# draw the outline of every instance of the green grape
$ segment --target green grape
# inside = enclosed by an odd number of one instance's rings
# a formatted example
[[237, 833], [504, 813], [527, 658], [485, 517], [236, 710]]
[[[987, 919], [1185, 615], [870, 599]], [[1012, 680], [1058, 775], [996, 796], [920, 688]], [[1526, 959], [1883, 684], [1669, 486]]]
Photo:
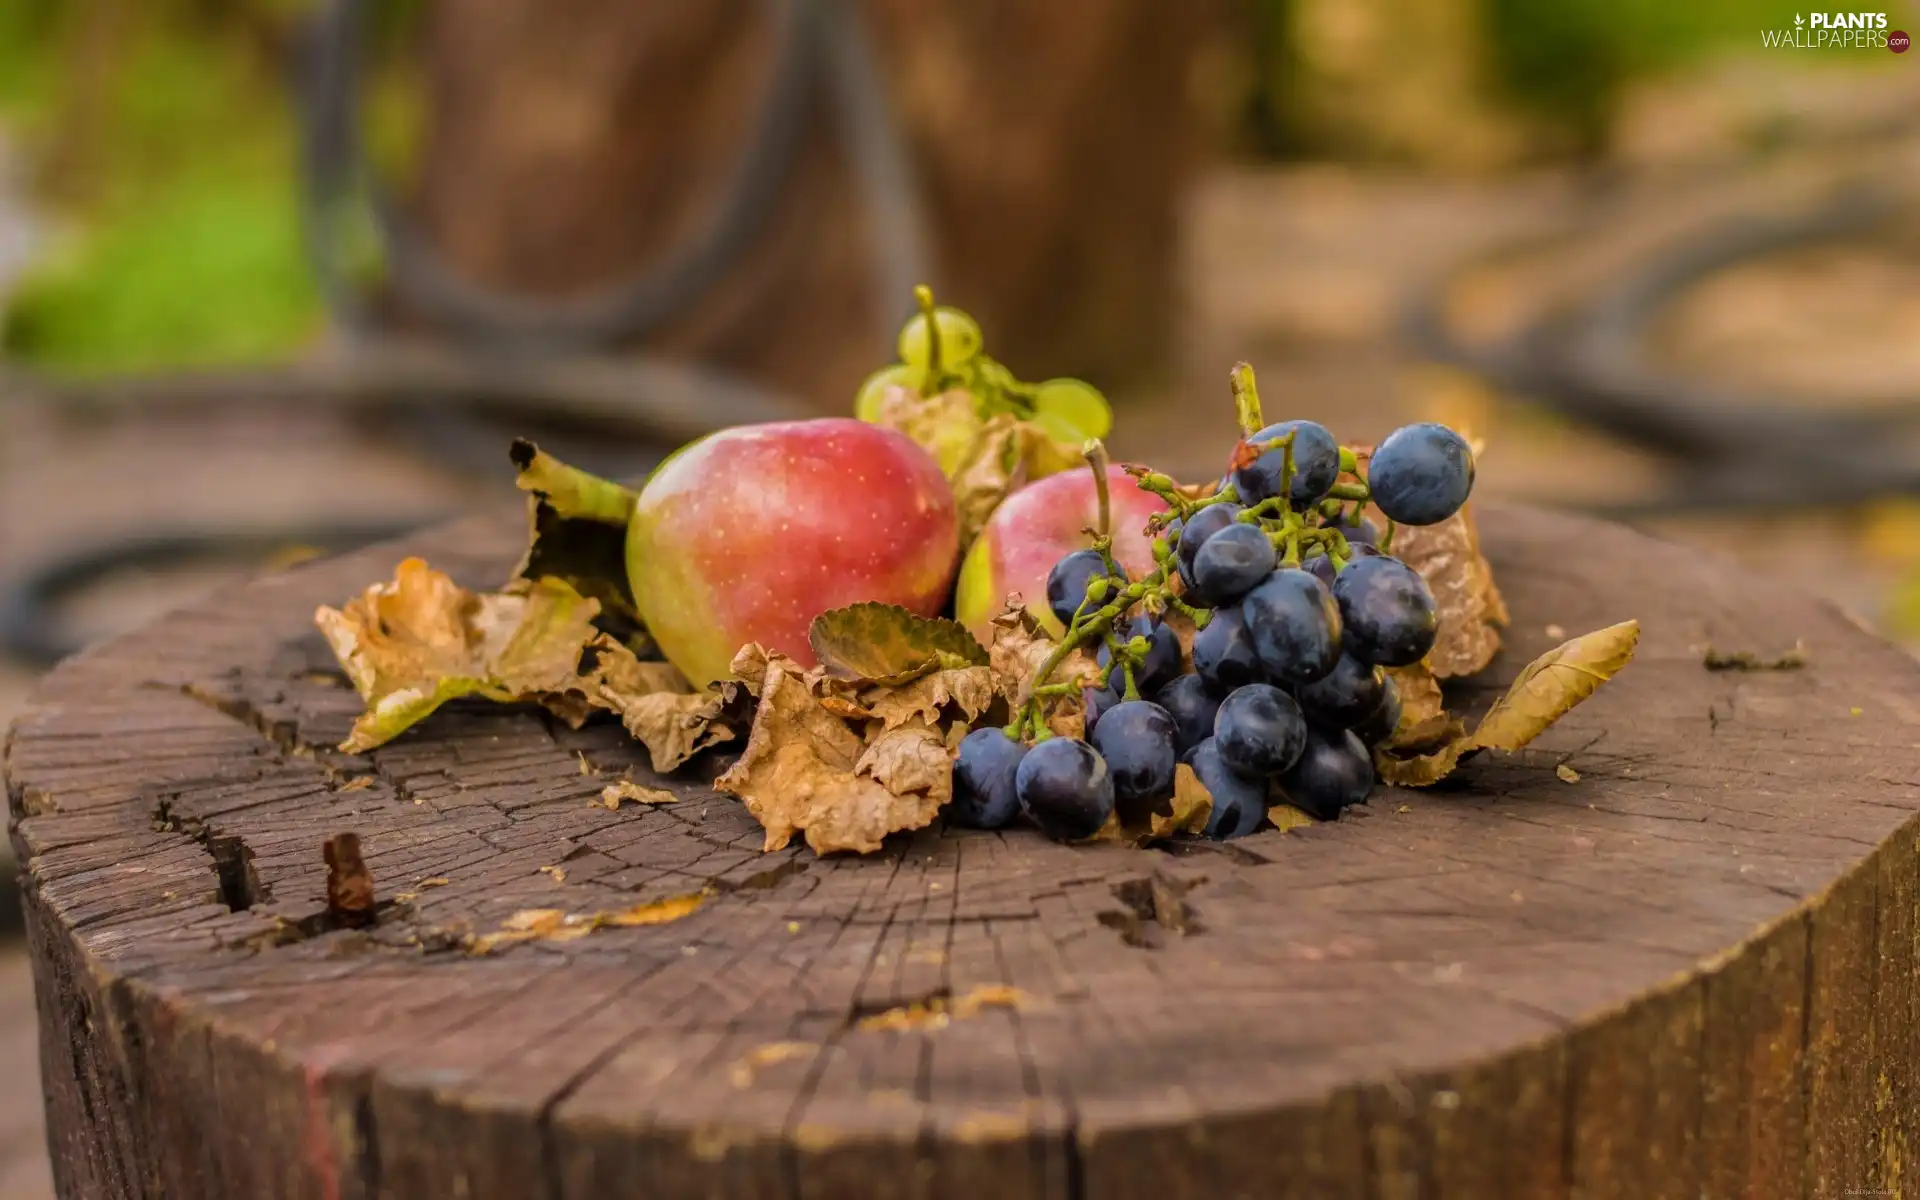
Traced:
[[885, 394], [893, 387], [903, 387], [917, 394], [921, 388], [924, 376], [923, 370], [904, 364], [896, 364], [873, 372], [862, 384], [856, 396], [854, 411], [859, 420], [871, 423], [877, 421]]
[[1080, 380], [1064, 378], [1049, 380], [1038, 385], [1033, 394], [1034, 419], [1052, 432], [1058, 424], [1078, 431], [1068, 441], [1105, 437], [1112, 428], [1112, 412], [1107, 400], [1098, 389]]
[[1076, 453], [1087, 437], [1078, 426], [1057, 412], [1035, 411], [1029, 419], [1043, 430], [1051, 441], [1060, 447], [1072, 449]]
[[[934, 320], [938, 327], [940, 354], [940, 369], [944, 372], [958, 372], [981, 353], [983, 342], [982, 333], [977, 323], [966, 313], [956, 308], [942, 306], [934, 309]], [[916, 314], [907, 320], [899, 335], [897, 346], [901, 360], [908, 365], [925, 368], [929, 365], [929, 346], [927, 320], [923, 314]]]
[[1018, 397], [1021, 385], [1006, 367], [983, 353], [975, 359], [966, 384], [977, 399], [981, 413], [985, 415], [1006, 412], [1011, 413], [1024, 411]]

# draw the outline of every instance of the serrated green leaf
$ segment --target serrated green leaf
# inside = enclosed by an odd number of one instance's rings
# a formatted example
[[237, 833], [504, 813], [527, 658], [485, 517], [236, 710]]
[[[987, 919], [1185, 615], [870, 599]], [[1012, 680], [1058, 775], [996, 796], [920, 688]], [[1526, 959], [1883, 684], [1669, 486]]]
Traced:
[[989, 654], [959, 623], [942, 618], [924, 618], [895, 605], [867, 602], [828, 611], [815, 618], [809, 630], [809, 641], [818, 661], [831, 677], [892, 686], [907, 683], [934, 671], [988, 666]]

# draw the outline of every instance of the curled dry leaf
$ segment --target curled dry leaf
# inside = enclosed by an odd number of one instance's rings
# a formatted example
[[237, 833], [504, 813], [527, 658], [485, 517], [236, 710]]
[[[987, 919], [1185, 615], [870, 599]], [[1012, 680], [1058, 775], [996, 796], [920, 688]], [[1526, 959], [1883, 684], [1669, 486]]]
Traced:
[[[1034, 674], [1059, 645], [1023, 606], [1017, 596], [1009, 596], [1005, 610], [991, 621], [994, 629], [989, 650], [989, 659], [996, 689], [1013, 706], [1024, 704], [1030, 693]], [[1097, 682], [1099, 671], [1095, 658], [1083, 649], [1076, 649], [1061, 660], [1050, 676], [1048, 683], [1073, 683], [1086, 686]]]
[[400, 562], [393, 581], [374, 585], [340, 609], [321, 606], [314, 619], [367, 707], [341, 749], [356, 753], [384, 744], [450, 700], [475, 694], [498, 701], [553, 700], [564, 716], [581, 707], [566, 698], [569, 692], [588, 693], [593, 686], [581, 673], [587, 647], [604, 637], [591, 623], [600, 606], [560, 580], [541, 579], [512, 592], [475, 595], [416, 557]]
[[952, 771], [942, 734], [914, 724], [882, 733], [871, 745], [842, 718], [824, 707], [804, 674], [793, 670], [791, 661], [769, 656], [759, 683], [759, 702], [745, 751], [714, 786], [740, 798], [766, 831], [765, 850], [784, 848], [795, 832], [804, 832], [808, 843], [818, 854], [847, 849], [866, 853], [878, 849], [888, 833], [927, 826], [950, 796]]
[[[1438, 680], [1470, 675], [1486, 667], [1500, 647], [1499, 629], [1508, 623], [1508, 613], [1489, 564], [1482, 553], [1471, 502], [1445, 521], [1426, 527], [1399, 526], [1394, 529], [1391, 553], [1419, 572], [1435, 598], [1439, 621], [1436, 644], [1426, 657], [1425, 665]], [[1355, 447], [1355, 455], [1363, 470], [1370, 458], [1372, 447]], [[1367, 516], [1384, 529], [1385, 517], [1369, 505]]]
[[866, 602], [831, 610], [816, 617], [809, 628], [809, 642], [819, 663], [831, 677], [862, 682], [894, 685], [907, 683], [933, 671], [988, 665], [988, 653], [962, 625], [947, 619], [922, 617], [896, 605]]
[[634, 905], [628, 908], [585, 913], [571, 913], [558, 909], [532, 909], [515, 912], [504, 921], [498, 931], [466, 938], [465, 947], [471, 953], [485, 955], [504, 947], [528, 941], [570, 941], [580, 939], [600, 928], [641, 926], [667, 923], [685, 918], [700, 908], [711, 895], [711, 891], [702, 890]]
[[1276, 804], [1269, 807], [1266, 815], [1268, 822], [1281, 831], [1302, 827], [1309, 827], [1318, 823], [1315, 819], [1296, 807], [1286, 804]]
[[641, 630], [627, 576], [625, 547], [627, 522], [638, 496], [633, 490], [565, 464], [524, 439], [514, 442], [510, 454], [517, 471], [516, 486], [529, 493], [529, 546], [514, 575], [525, 579], [561, 578], [581, 594], [599, 601], [605, 614], [619, 619], [624, 634]]
[[1212, 795], [1187, 763], [1176, 764], [1174, 795], [1166, 802], [1167, 812], [1151, 809], [1125, 814], [1117, 807], [1097, 831], [1084, 840], [1090, 843], [1108, 842], [1142, 846], [1170, 839], [1180, 834], [1202, 834], [1212, 813]]
[[1376, 768], [1385, 782], [1420, 787], [1446, 777], [1463, 759], [1483, 750], [1513, 751], [1525, 746], [1620, 671], [1632, 658], [1639, 636], [1638, 621], [1628, 621], [1569, 640], [1531, 662], [1470, 734], [1460, 722], [1442, 717], [1403, 730], [1393, 743], [1376, 753]]
[[320, 607], [314, 619], [368, 708], [341, 749], [356, 754], [385, 744], [450, 700], [472, 695], [500, 702], [535, 701], [577, 728], [595, 710], [620, 714], [631, 734], [648, 745], [656, 770], [670, 770], [704, 747], [736, 737], [746, 723], [737, 685], [725, 681], [705, 693], [692, 693], [685, 677], [667, 663], [639, 661], [628, 647], [594, 627], [600, 604], [559, 579], [519, 581], [499, 593], [471, 593], [418, 558], [402, 561], [392, 582], [375, 585], [340, 609]]
[[892, 730], [913, 721], [936, 724], [947, 718], [970, 722], [985, 712], [995, 699], [996, 685], [992, 672], [987, 666], [969, 666], [964, 668], [935, 671], [902, 686], [875, 686], [863, 690], [857, 708], [865, 717], [881, 721], [885, 729]]

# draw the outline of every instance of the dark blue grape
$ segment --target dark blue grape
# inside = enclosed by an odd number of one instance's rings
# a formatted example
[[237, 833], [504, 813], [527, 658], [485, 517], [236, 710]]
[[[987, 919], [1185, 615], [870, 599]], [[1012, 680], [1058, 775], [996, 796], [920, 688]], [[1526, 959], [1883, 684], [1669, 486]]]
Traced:
[[1237, 773], [1248, 778], [1262, 778], [1288, 769], [1299, 756], [1308, 730], [1300, 707], [1292, 697], [1270, 685], [1256, 682], [1239, 688], [1225, 698], [1215, 716], [1214, 739], [1223, 762]]
[[1194, 583], [1193, 573], [1195, 555], [1206, 540], [1233, 523], [1236, 516], [1243, 510], [1239, 504], [1219, 503], [1200, 510], [1182, 524], [1180, 539], [1176, 549], [1177, 561], [1181, 575], [1191, 588]]
[[1381, 701], [1365, 719], [1353, 727], [1353, 731], [1365, 745], [1372, 747], [1384, 742], [1396, 732], [1402, 715], [1402, 706], [1397, 687], [1391, 678], [1387, 678], [1384, 683]]
[[1195, 633], [1192, 654], [1195, 672], [1215, 694], [1223, 696], [1237, 688], [1261, 680], [1259, 664], [1240, 609], [1235, 607], [1214, 609], [1206, 626]]
[[1176, 734], [1176, 750], [1182, 755], [1211, 735], [1219, 698], [1198, 674], [1180, 675], [1159, 690], [1153, 700], [1173, 718]]
[[[1152, 693], [1179, 674], [1181, 667], [1181, 652], [1178, 637], [1172, 629], [1156, 618], [1142, 615], [1127, 623], [1119, 632], [1124, 641], [1139, 635], [1148, 639], [1149, 647], [1146, 657], [1134, 670], [1136, 688], [1143, 696]], [[1111, 669], [1111, 650], [1103, 644], [1097, 654], [1097, 662], [1109, 681], [1107, 686], [1118, 694], [1124, 691], [1125, 672]]]
[[1272, 543], [1266, 534], [1254, 524], [1236, 522], [1207, 539], [1195, 556], [1193, 581], [1198, 591], [1216, 605], [1232, 602], [1252, 588], [1273, 569], [1276, 557]]
[[1211, 813], [1203, 834], [1208, 837], [1221, 840], [1243, 836], [1254, 832], [1265, 818], [1268, 787], [1265, 780], [1250, 780], [1235, 773], [1221, 761], [1216, 740], [1208, 737], [1195, 746], [1183, 758], [1209, 793], [1212, 801]]
[[1075, 614], [1085, 600], [1088, 584], [1094, 579], [1104, 575], [1114, 580], [1116, 585], [1125, 586], [1124, 571], [1114, 574], [1099, 553], [1091, 549], [1075, 550], [1061, 558], [1050, 571], [1047, 581], [1047, 597], [1052, 614], [1064, 625], [1070, 625]]
[[1067, 841], [1089, 837], [1100, 829], [1114, 808], [1114, 783], [1106, 761], [1083, 741], [1055, 736], [1039, 743], [1027, 752], [1016, 771], [1015, 786], [1021, 810], [1052, 839]]
[[1391, 433], [1373, 452], [1366, 475], [1374, 505], [1395, 522], [1416, 526], [1431, 525], [1447, 519], [1459, 510], [1471, 494], [1475, 472], [1471, 449], [1461, 436], [1447, 427], [1432, 422], [1406, 426]]
[[1342, 624], [1340, 611], [1327, 587], [1309, 572], [1290, 568], [1277, 569], [1242, 599], [1241, 608], [1248, 632], [1265, 678], [1277, 683], [1300, 684], [1319, 679], [1334, 669], [1341, 652]]
[[1103, 715], [1091, 743], [1106, 760], [1112, 777], [1114, 802], [1124, 809], [1159, 801], [1172, 796], [1174, 767], [1177, 761], [1175, 721], [1161, 705], [1147, 701], [1124, 701]]
[[948, 813], [956, 824], [981, 829], [998, 829], [1009, 823], [1019, 810], [1014, 781], [1017, 769], [1028, 748], [1010, 737], [999, 727], [974, 729], [962, 740], [953, 766], [953, 799]]
[[1384, 666], [1404, 666], [1419, 661], [1433, 645], [1438, 627], [1434, 600], [1419, 574], [1396, 558], [1383, 555], [1357, 558], [1338, 574], [1333, 590], [1344, 626], [1345, 652], [1365, 663]]
[[[1247, 440], [1257, 445], [1294, 432], [1292, 448], [1294, 474], [1289, 492], [1289, 504], [1296, 511], [1305, 511], [1324, 497], [1337, 481], [1340, 468], [1339, 444], [1325, 427], [1310, 421], [1287, 421], [1270, 425]], [[1285, 451], [1280, 448], [1265, 450], [1253, 463], [1233, 471], [1232, 476], [1240, 501], [1249, 505], [1279, 495], [1285, 463]]]
[[1122, 697], [1119, 691], [1108, 687], [1082, 687], [1082, 694], [1085, 705], [1085, 718], [1086, 732], [1090, 735], [1105, 712], [1121, 702]]
[[1338, 530], [1344, 535], [1350, 544], [1356, 545], [1361, 544], [1374, 545], [1378, 542], [1379, 532], [1372, 522], [1364, 517], [1352, 519], [1343, 512], [1340, 516], [1322, 522], [1323, 527]]
[[1384, 671], [1379, 667], [1363, 663], [1343, 653], [1332, 671], [1321, 679], [1297, 686], [1294, 693], [1310, 721], [1328, 727], [1342, 729], [1355, 727], [1372, 715], [1381, 705], [1387, 682]]
[[1304, 748], [1295, 764], [1277, 778], [1278, 789], [1285, 802], [1320, 820], [1333, 820], [1341, 809], [1366, 801], [1374, 782], [1374, 770], [1366, 747], [1350, 730], [1333, 731], [1314, 729], [1308, 732]]

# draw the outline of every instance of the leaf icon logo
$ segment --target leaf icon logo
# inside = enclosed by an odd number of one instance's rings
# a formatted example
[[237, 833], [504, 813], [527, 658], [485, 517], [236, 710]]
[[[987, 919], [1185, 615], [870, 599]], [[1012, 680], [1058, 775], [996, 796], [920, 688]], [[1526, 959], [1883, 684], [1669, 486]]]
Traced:
[[1804, 22], [1803, 18], [1800, 14], [1796, 13], [1795, 18], [1795, 24], [1796, 28], [1804, 26]]

